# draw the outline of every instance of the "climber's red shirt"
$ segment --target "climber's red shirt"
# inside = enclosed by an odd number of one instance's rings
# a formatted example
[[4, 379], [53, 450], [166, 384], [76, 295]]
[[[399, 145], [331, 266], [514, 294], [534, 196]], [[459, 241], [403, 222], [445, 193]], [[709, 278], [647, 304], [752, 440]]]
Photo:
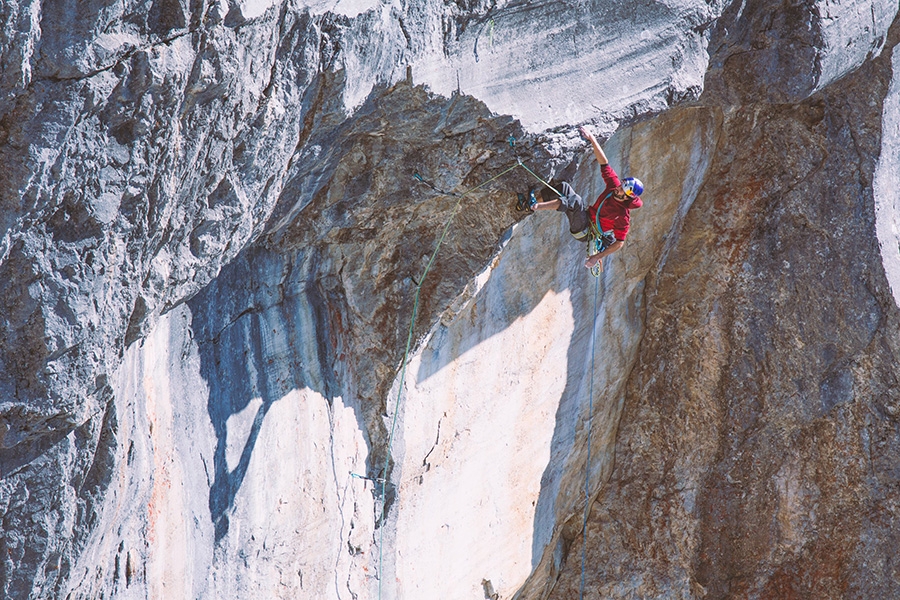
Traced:
[[[600, 231], [608, 231], [613, 230], [616, 240], [624, 242], [630, 225], [630, 209], [642, 207], [642, 202], [639, 196], [628, 198], [620, 202], [613, 197], [612, 193], [621, 183], [616, 173], [609, 164], [601, 165], [601, 175], [606, 185], [604, 190], [590, 208], [589, 213], [592, 222], [596, 222]], [[598, 206], [601, 212], [597, 215]]]

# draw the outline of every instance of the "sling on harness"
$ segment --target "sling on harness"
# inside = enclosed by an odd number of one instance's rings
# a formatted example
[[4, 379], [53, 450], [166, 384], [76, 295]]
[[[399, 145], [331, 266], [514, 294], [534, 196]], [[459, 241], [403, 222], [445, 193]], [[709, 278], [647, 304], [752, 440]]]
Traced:
[[[616, 241], [613, 231], [604, 231], [599, 228], [599, 216], [601, 208], [612, 195], [613, 191], [609, 191], [600, 203], [597, 208], [594, 219], [590, 219], [588, 228], [577, 234], [572, 234], [578, 241], [587, 241], [587, 254], [589, 257], [603, 252]], [[590, 269], [592, 275], [599, 278], [601, 271], [599, 263]]]

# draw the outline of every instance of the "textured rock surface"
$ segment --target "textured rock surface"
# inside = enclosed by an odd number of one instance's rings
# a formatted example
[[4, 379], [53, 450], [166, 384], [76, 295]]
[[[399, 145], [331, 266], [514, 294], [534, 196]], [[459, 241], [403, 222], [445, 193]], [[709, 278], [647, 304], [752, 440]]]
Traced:
[[[900, 306], [900, 215], [900, 195], [896, 190], [900, 189], [900, 123], [900, 84], [895, 76], [883, 102], [882, 133], [882, 145], [873, 180], [873, 192], [875, 199], [876, 223], [876, 231], [880, 246], [883, 264], [896, 303]], [[892, 70], [895, 74], [900, 68], [900, 54], [895, 49], [892, 53]]]
[[663, 109], [680, 100], [696, 97], [707, 65], [706, 31], [722, 9], [722, 2], [687, 1], [643, 4], [604, 2], [518, 2], [500, 3], [474, 2], [475, 12], [443, 25], [443, 45], [436, 39], [438, 30], [425, 42], [444, 50], [426, 52], [415, 62], [417, 75], [432, 88], [445, 95], [457, 90], [482, 99], [494, 112], [516, 116], [528, 128], [540, 130], [574, 122], [596, 120], [605, 133], [611, 134], [619, 120]]
[[[897, 196], [898, 116], [894, 21], [897, 3], [576, 3], [204, 1], [155, 0], [144, 2], [4, 2], [0, 12], [0, 587], [11, 598], [182, 597], [379, 597], [518, 598], [577, 597], [585, 550], [587, 597], [896, 597], [896, 414], [899, 409], [897, 318], [900, 272]], [[612, 258], [596, 292], [559, 214], [540, 214], [512, 228], [514, 192], [532, 184], [520, 168], [460, 202], [412, 180], [417, 170], [442, 189], [467, 190], [516, 163], [513, 151], [543, 174], [581, 159], [573, 182], [588, 198], [597, 193], [598, 173], [568, 125], [588, 121], [604, 137], [635, 118], [604, 146], [621, 173], [633, 170], [648, 184], [647, 206], [637, 213], [626, 250]], [[400, 402], [398, 374], [415, 287], [447, 218], [456, 217], [423, 290], [412, 358]], [[581, 536], [589, 424], [592, 505], [586, 539]], [[388, 474], [383, 469], [396, 406], [400, 406]], [[390, 478], [382, 516], [380, 476]], [[591, 364], [592, 327], [599, 351]]]
[[[896, 191], [872, 186], [879, 162], [896, 160], [891, 98], [882, 106], [893, 72], [887, 55], [796, 105], [757, 103], [732, 107], [721, 117], [708, 178], [687, 215], [677, 244], [647, 288], [647, 318], [640, 356], [628, 381], [616, 449], [616, 466], [591, 511], [586, 540], [579, 537], [570, 549], [570, 557], [586, 552], [588, 597], [644, 597], [865, 598], [898, 596], [898, 565], [889, 548], [896, 547], [899, 518], [894, 460], [897, 451], [898, 353], [898, 314], [880, 257], [897, 258], [898, 249], [877, 243], [875, 212], [896, 202]], [[579, 592], [581, 573], [579, 561], [569, 561], [549, 598], [568, 598]], [[676, 110], [667, 119], [681, 119]]]

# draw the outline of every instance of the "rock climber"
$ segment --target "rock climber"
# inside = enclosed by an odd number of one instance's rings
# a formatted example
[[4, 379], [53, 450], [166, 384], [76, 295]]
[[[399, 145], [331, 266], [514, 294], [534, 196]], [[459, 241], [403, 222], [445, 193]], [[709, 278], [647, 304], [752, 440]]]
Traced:
[[602, 271], [602, 259], [618, 251], [623, 247], [630, 224], [630, 210], [642, 206], [640, 195], [643, 191], [642, 182], [632, 176], [620, 181], [595, 137], [583, 127], [579, 127], [579, 134], [590, 143], [601, 170], [601, 175], [605, 183], [605, 188], [590, 207], [586, 206], [580, 195], [565, 181], [560, 184], [562, 196], [549, 201], [537, 201], [533, 190], [529, 191], [527, 206], [530, 210], [556, 210], [565, 213], [569, 221], [570, 233], [579, 241], [590, 241], [592, 223], [595, 228], [595, 235], [599, 240], [599, 250], [586, 258], [584, 265], [589, 269], [597, 268], [596, 272]]

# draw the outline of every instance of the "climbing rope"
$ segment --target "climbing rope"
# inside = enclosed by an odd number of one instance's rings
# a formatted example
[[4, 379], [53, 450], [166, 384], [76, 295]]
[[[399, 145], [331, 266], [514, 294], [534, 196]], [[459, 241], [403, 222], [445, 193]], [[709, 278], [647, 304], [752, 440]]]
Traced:
[[560, 197], [565, 195], [557, 190], [549, 183], [536, 174], [530, 169], [518, 158], [518, 166], [520, 166], [533, 176], [540, 182], [544, 185], [549, 188], [554, 192]]
[[[381, 525], [379, 539], [378, 598], [382, 599], [384, 531], [386, 524], [385, 506], [388, 472], [393, 442], [398, 419], [401, 396], [405, 383], [406, 371], [414, 333], [414, 326], [418, 310], [422, 287], [427, 276], [445, 239], [453, 220], [458, 212], [463, 198], [517, 168], [522, 168], [561, 197], [561, 193], [525, 165], [517, 156], [517, 162], [496, 175], [461, 193], [443, 190], [425, 179], [416, 171], [412, 177], [440, 194], [458, 198], [446, 222], [436, 245], [422, 274], [417, 281], [413, 280], [416, 287], [405, 349], [401, 365], [399, 382], [382, 474], [379, 480], [381, 484]], [[510, 136], [509, 144], [515, 150], [515, 139]], [[592, 363], [592, 380], [593, 378], [593, 361]]]
[[[445, 239], [451, 225], [461, 205], [462, 199], [513, 170], [520, 167], [559, 196], [563, 195], [550, 184], [525, 165], [517, 156], [517, 162], [496, 175], [461, 193], [443, 190], [425, 179], [416, 171], [413, 178], [441, 194], [456, 197], [457, 201], [448, 217], [438, 241], [420, 278], [413, 281], [416, 287], [405, 349], [401, 365], [400, 376], [382, 475], [380, 479], [381, 485], [381, 524], [379, 542], [378, 599], [382, 599], [384, 531], [386, 524], [385, 504], [387, 483], [392, 447], [397, 425], [401, 397], [405, 382], [407, 368], [414, 332], [414, 327], [419, 305], [422, 287], [427, 276]], [[593, 375], [594, 371], [593, 354], [594, 337], [592, 333], [592, 343], [591, 395], [589, 425], [592, 417]], [[588, 433], [588, 470], [590, 465], [590, 427]], [[594, 323], [596, 326], [596, 310], [597, 296], [595, 287], [594, 314]], [[584, 553], [582, 559], [582, 596], [584, 584]], [[515, 150], [515, 139], [510, 136], [509, 144]], [[588, 492], [588, 481], [585, 485], [586, 499]], [[587, 511], [586, 513], [583, 533], [586, 528]]]
[[386, 526], [385, 503], [389, 464], [399, 411], [400, 400], [404, 386], [409, 355], [411, 348], [414, 332], [414, 326], [419, 304], [422, 286], [448, 233], [450, 226], [460, 207], [463, 198], [494, 181], [523, 164], [519, 161], [491, 178], [461, 193], [446, 192], [427, 181], [416, 171], [412, 177], [442, 194], [457, 197], [457, 201], [446, 222], [437, 243], [423, 272], [418, 281], [414, 280], [416, 288], [406, 344], [402, 361], [399, 383], [382, 475], [381, 482], [381, 524], [379, 542], [378, 599], [382, 599], [384, 530]]
[[589, 412], [587, 422], [587, 456], [585, 470], [584, 498], [585, 502], [582, 535], [581, 577], [579, 599], [583, 600], [585, 587], [586, 557], [586, 529], [590, 503], [589, 499], [591, 454], [591, 441], [593, 410], [593, 387], [595, 367], [595, 347], [599, 282], [599, 278], [595, 278], [594, 305], [593, 310], [594, 314], [591, 338], [591, 369], [589, 389]]

